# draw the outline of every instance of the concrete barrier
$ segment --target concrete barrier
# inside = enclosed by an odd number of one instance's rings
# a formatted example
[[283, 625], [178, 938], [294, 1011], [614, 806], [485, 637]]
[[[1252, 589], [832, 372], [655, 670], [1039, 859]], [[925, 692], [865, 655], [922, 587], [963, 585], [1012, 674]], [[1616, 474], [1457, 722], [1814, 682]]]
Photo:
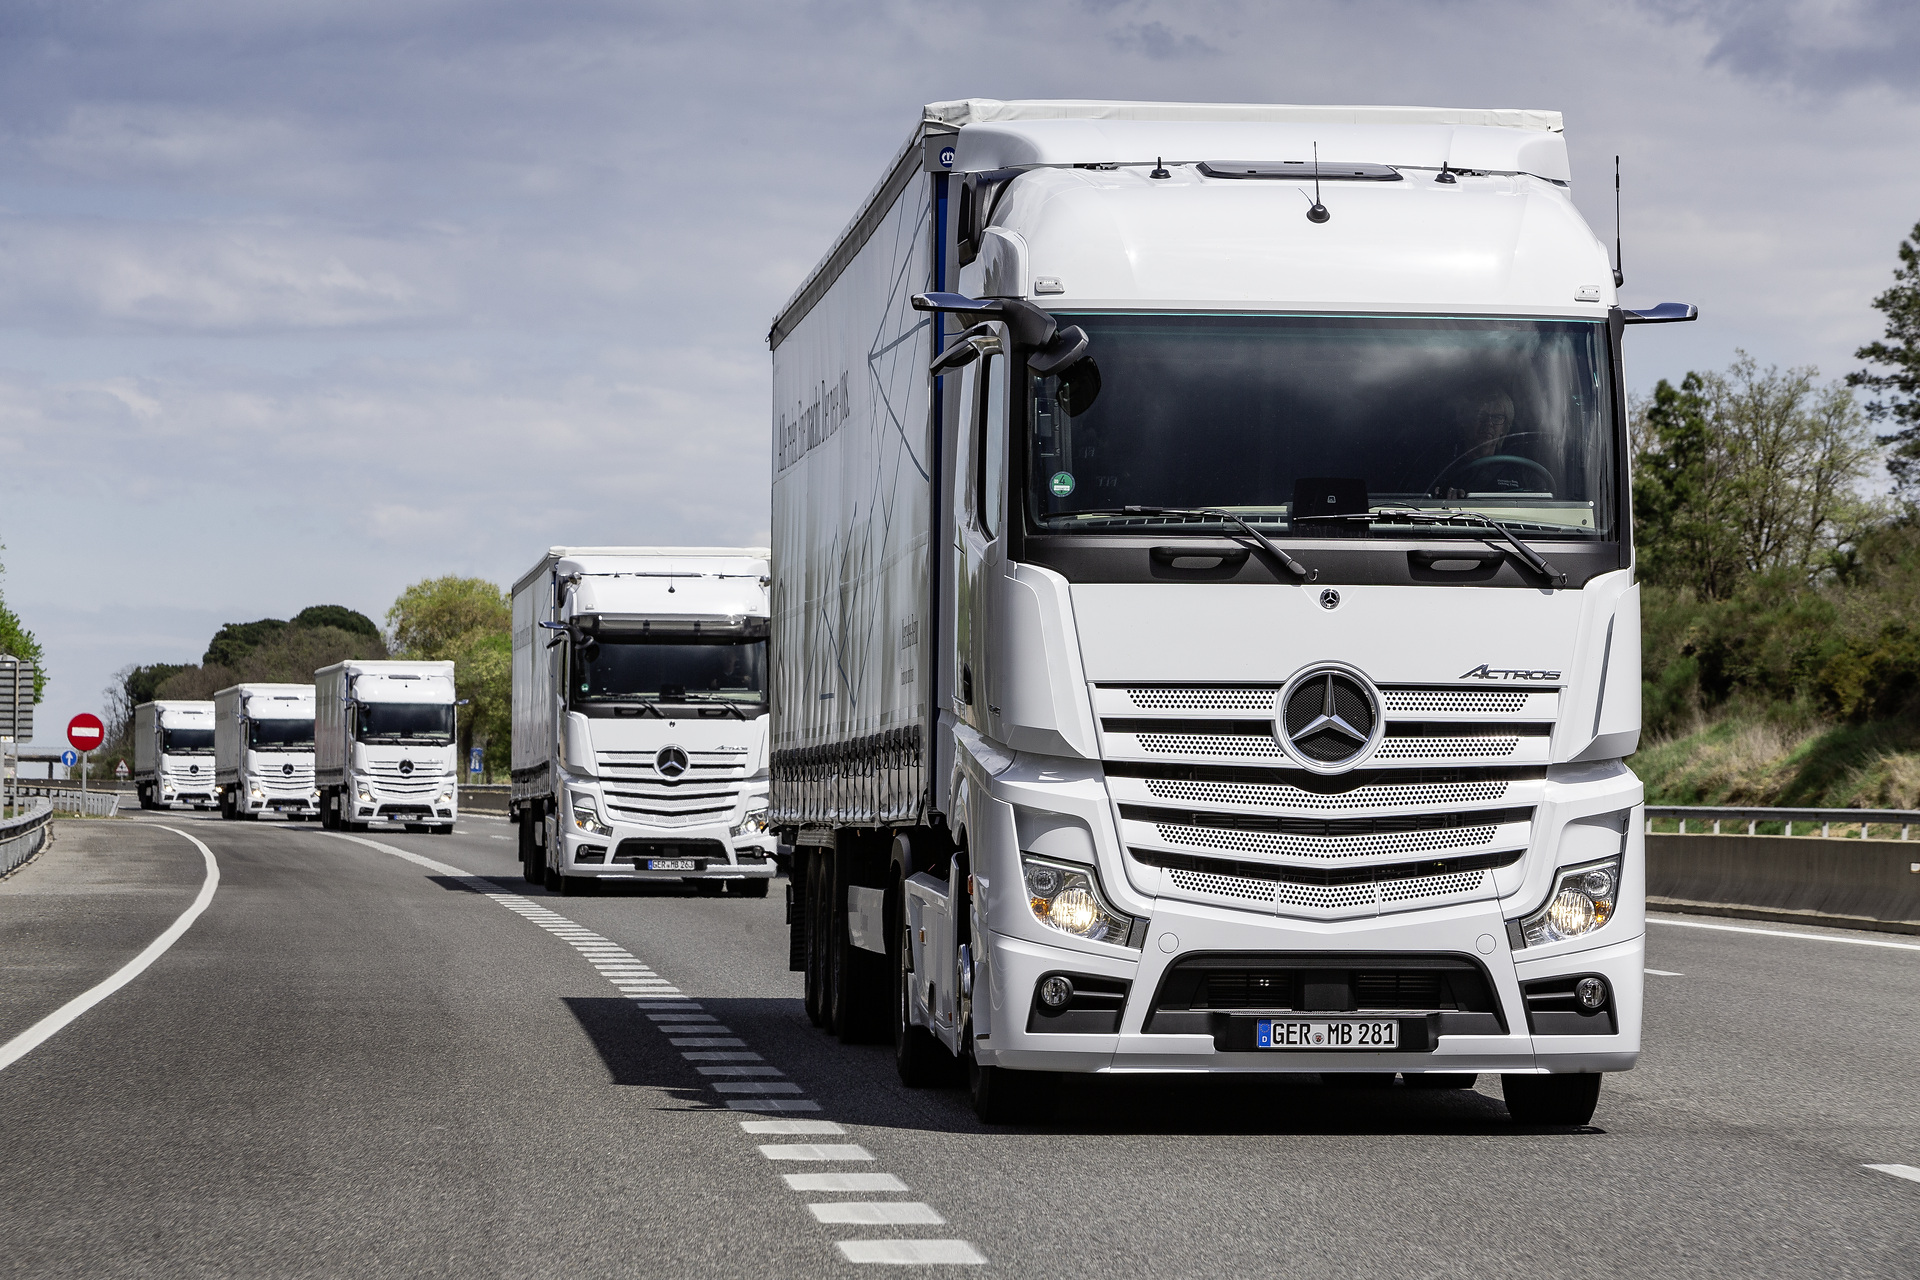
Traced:
[[462, 811], [506, 815], [511, 787], [501, 784], [474, 784], [460, 786], [459, 803]]
[[1905, 933], [1920, 934], [1920, 848], [1911, 842], [1796, 838], [1762, 836], [1649, 834], [1646, 838], [1648, 906], [1708, 914]]

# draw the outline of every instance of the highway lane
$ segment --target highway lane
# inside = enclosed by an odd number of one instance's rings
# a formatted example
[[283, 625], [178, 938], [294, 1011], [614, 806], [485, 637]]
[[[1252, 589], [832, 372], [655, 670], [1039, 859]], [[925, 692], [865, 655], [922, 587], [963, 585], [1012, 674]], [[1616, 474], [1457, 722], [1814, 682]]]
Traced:
[[[1920, 1185], [1862, 1167], [1920, 1164], [1920, 952], [1654, 924], [1646, 1056], [1639, 1071], [1610, 1078], [1592, 1132], [1517, 1132], [1490, 1081], [1465, 1094], [1333, 1089], [1305, 1079], [1083, 1081], [1028, 1125], [987, 1131], [955, 1090], [904, 1090], [884, 1046], [839, 1046], [805, 1023], [798, 975], [787, 973], [780, 884], [768, 901], [622, 893], [560, 899], [521, 883], [505, 824], [472, 816], [453, 838], [371, 833], [368, 840], [441, 863], [450, 874], [303, 826], [226, 823], [177, 814], [163, 820], [202, 836], [222, 861], [222, 888], [206, 914], [150, 972], [0, 1075], [0, 1127], [12, 1157], [0, 1164], [0, 1273], [20, 1273], [863, 1275], [843, 1251], [966, 1250], [995, 1274], [1401, 1276], [1920, 1274]], [[0, 962], [39, 974], [0, 998], [0, 1037], [114, 968], [181, 909], [199, 882], [198, 853], [144, 815], [136, 821], [64, 825], [53, 852], [0, 887]], [[791, 1190], [787, 1180], [850, 1174], [892, 1179], [900, 1190]], [[855, 1148], [872, 1159], [770, 1160], [759, 1149], [806, 1145]], [[63, 928], [14, 905], [63, 883]], [[744, 1124], [839, 1128], [839, 1133], [748, 1133]], [[921, 1218], [893, 1223], [822, 1223], [817, 1216]], [[793, 1107], [765, 1113], [727, 1109], [728, 1100]]]

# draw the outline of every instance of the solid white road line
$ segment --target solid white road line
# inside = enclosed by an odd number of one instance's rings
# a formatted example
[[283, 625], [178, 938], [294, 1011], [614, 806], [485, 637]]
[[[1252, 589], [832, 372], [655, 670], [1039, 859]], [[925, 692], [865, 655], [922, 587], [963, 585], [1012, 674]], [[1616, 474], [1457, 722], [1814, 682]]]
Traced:
[[904, 1202], [837, 1202], [808, 1204], [808, 1208], [820, 1223], [862, 1225], [944, 1225], [945, 1219], [929, 1205], [922, 1202]]
[[906, 1265], [943, 1264], [983, 1265], [987, 1260], [971, 1245], [964, 1240], [860, 1240], [836, 1242], [838, 1250], [849, 1262]]
[[909, 1187], [895, 1175], [888, 1173], [807, 1173], [782, 1175], [790, 1190], [808, 1192], [907, 1192]]
[[1644, 972], [1649, 975], [1678, 977], [1684, 975], [1680, 973], [1649, 968], [1645, 968]]
[[212, 901], [220, 879], [218, 863], [208, 847], [196, 837], [172, 827], [160, 827], [189, 841], [201, 852], [205, 866], [203, 884], [190, 906], [146, 948], [112, 975], [41, 1019], [0, 1047], [0, 1070], [4, 1070], [145, 971], [181, 937]]
[[1920, 951], [1920, 944], [1895, 942], [1881, 939], [1844, 936], [1836, 934], [1815, 934], [1792, 932], [1784, 930], [1713, 924], [1697, 921], [1672, 919], [1649, 916], [1648, 923], [1680, 927], [1758, 935], [1803, 940], [1812, 940], [1893, 949]]
[[1920, 1182], [1920, 1168], [1902, 1164], [1867, 1164], [1865, 1168], [1915, 1182]]
[[863, 1147], [856, 1144], [761, 1144], [758, 1149], [768, 1160], [843, 1161], [867, 1161], [875, 1158]]

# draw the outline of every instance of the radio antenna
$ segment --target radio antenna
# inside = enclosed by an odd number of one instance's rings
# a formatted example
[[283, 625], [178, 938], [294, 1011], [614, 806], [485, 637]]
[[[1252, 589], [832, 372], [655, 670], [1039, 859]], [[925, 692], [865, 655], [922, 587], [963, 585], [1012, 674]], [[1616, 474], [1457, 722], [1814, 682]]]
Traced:
[[1620, 155], [1615, 156], [1616, 235], [1615, 258], [1613, 269], [1613, 277], [1616, 289], [1624, 285], [1623, 262], [1621, 244], [1621, 204]]
[[1311, 223], [1322, 224], [1329, 220], [1330, 214], [1321, 201], [1317, 151], [1317, 140], [1313, 144], [1315, 190], [1314, 201], [1306, 216]]

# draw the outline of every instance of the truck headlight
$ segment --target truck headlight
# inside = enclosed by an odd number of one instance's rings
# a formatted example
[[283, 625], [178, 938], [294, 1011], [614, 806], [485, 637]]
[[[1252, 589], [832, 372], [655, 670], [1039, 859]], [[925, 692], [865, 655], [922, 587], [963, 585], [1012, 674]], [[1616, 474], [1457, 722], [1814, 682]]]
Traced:
[[358, 797], [363, 802], [372, 802], [372, 797], [368, 785], [364, 781], [356, 783]]
[[1556, 889], [1543, 908], [1520, 921], [1525, 946], [1536, 946], [1588, 934], [1604, 926], [1613, 916], [1619, 891], [1621, 860], [1614, 858], [1560, 871]]
[[736, 837], [746, 836], [751, 837], [760, 835], [767, 829], [768, 807], [762, 806], [748, 811], [740, 824], [730, 828], [730, 834]]
[[261, 788], [255, 787], [250, 790], [250, 796], [253, 801], [263, 801], [265, 798], [265, 793]]
[[453, 799], [453, 789], [447, 786], [440, 794], [437, 803], [451, 803]]
[[578, 828], [592, 835], [607, 837], [611, 835], [611, 827], [601, 819], [596, 802], [591, 795], [576, 792], [571, 794], [571, 803], [574, 821]]
[[1124, 946], [1133, 924], [1132, 919], [1113, 910], [1101, 896], [1091, 869], [1044, 859], [1023, 853], [1021, 860], [1029, 906], [1037, 920], [1072, 936]]

